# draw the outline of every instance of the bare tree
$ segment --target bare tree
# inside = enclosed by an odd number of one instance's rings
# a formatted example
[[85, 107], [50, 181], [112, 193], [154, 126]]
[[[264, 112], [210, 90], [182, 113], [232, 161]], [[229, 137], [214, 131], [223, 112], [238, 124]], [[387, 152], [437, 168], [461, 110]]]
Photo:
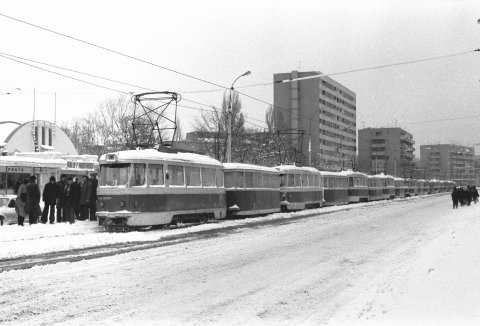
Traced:
[[[225, 93], [223, 97], [221, 108], [213, 107], [212, 110], [202, 111], [200, 117], [196, 118], [194, 122], [193, 129], [199, 133], [204, 141], [202, 143], [202, 151], [222, 162], [226, 161], [227, 123], [227, 116], [230, 105], [230, 99], [229, 95]], [[241, 111], [242, 107], [238, 94], [234, 92], [231, 97], [232, 105], [232, 160], [237, 161], [237, 157], [241, 154], [242, 136], [245, 132], [245, 118]]]

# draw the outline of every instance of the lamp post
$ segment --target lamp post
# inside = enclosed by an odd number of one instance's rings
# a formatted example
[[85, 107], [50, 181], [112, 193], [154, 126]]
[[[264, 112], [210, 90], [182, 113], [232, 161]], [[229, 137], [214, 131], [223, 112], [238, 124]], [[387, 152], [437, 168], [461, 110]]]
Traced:
[[251, 73], [249, 70], [236, 78], [233, 82], [230, 88], [229, 99], [229, 107], [227, 113], [227, 162], [230, 163], [231, 161], [231, 154], [232, 132], [232, 92], [234, 89], [234, 85], [237, 80], [242, 77], [250, 75]]

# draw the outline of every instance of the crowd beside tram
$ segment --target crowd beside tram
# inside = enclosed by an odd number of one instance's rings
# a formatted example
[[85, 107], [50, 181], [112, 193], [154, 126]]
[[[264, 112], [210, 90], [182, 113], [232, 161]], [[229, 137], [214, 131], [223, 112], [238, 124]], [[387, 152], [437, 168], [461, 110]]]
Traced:
[[[26, 219], [28, 219], [29, 224], [46, 223], [52, 224], [57, 223], [68, 223], [73, 224], [77, 220], [85, 220], [96, 221], [96, 206], [98, 182], [95, 172], [89, 175], [85, 175], [80, 178], [64, 174], [60, 175], [60, 180], [57, 181], [55, 177], [51, 176], [49, 181], [44, 187], [42, 193], [36, 181], [36, 176], [32, 175], [27, 179], [18, 179], [14, 189], [16, 195], [15, 210], [18, 216], [18, 225], [23, 226]], [[44, 203], [42, 211], [40, 204], [41, 199]]]

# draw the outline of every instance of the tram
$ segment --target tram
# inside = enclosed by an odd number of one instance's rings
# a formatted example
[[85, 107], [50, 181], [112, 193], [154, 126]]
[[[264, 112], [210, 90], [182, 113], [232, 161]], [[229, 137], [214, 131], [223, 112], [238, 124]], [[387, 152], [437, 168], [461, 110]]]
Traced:
[[282, 211], [287, 211], [302, 210], [308, 208], [317, 208], [323, 206], [324, 196], [321, 174], [317, 169], [310, 167], [301, 167], [290, 165], [283, 165], [275, 167], [279, 173], [280, 177], [280, 195], [281, 201], [280, 203]]
[[368, 202], [369, 198], [369, 192], [367, 175], [360, 172], [355, 172], [350, 170], [348, 171], [341, 171], [342, 174], [348, 177], [348, 203]]
[[395, 197], [395, 186], [394, 177], [389, 175], [382, 175], [381, 180], [382, 178], [383, 193], [384, 199], [394, 199]]
[[405, 180], [402, 178], [396, 177], [394, 178], [395, 188], [395, 197], [398, 198], [403, 198], [406, 196], [405, 193], [406, 188], [405, 185]]
[[323, 180], [324, 196], [325, 206], [340, 205], [348, 204], [348, 177], [338, 172], [334, 172], [320, 171]]
[[211, 218], [218, 219], [226, 217], [226, 196], [223, 175], [223, 167], [220, 162], [207, 156], [189, 153], [173, 153], [163, 152], [153, 149], [144, 149], [115, 152], [102, 155], [99, 161], [100, 167], [100, 181], [98, 190], [97, 211], [96, 215], [100, 224], [104, 225], [106, 230], [125, 231], [136, 228], [182, 223], [192, 221], [204, 221]]
[[368, 178], [369, 196], [369, 200], [371, 201], [382, 200], [384, 199], [383, 188], [382, 180], [383, 176], [379, 175], [369, 175]]
[[280, 212], [280, 177], [277, 169], [254, 165], [237, 163], [224, 163], [224, 177], [226, 196], [227, 216], [254, 216]]

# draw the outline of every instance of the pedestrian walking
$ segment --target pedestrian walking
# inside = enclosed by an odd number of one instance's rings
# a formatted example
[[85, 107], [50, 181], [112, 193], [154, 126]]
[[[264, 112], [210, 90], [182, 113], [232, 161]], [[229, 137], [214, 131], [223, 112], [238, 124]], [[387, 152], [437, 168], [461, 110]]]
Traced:
[[80, 198], [80, 189], [78, 184], [73, 182], [73, 179], [70, 175], [67, 179], [67, 183], [64, 189], [64, 207], [67, 220], [72, 224], [75, 222], [76, 216], [75, 212], [75, 208], [78, 207], [78, 203]]
[[82, 177], [82, 182], [80, 186], [80, 198], [79, 202], [80, 212], [80, 219], [83, 220], [88, 220], [89, 218], [89, 212], [91, 196], [92, 189], [92, 185], [87, 175]]
[[90, 210], [89, 215], [90, 221], [95, 221], [97, 220], [96, 215], [96, 202], [98, 198], [97, 197], [98, 179], [96, 178], [97, 174], [92, 172], [90, 180], [92, 187], [92, 189], [90, 201]]
[[477, 198], [479, 198], [479, 194], [477, 188], [476, 190], [476, 186], [473, 186], [473, 201], [475, 204], [478, 203], [479, 199]]
[[47, 215], [50, 210], [49, 220], [52, 225], [55, 220], [55, 208], [58, 196], [59, 196], [58, 186], [57, 186], [55, 177], [51, 175], [49, 183], [45, 185], [44, 190], [42, 196], [44, 203], [44, 207], [41, 220], [44, 225], [47, 221]]
[[61, 174], [60, 179], [56, 184], [57, 186], [58, 195], [56, 203], [57, 211], [56, 220], [57, 218], [57, 223], [66, 222], [66, 217], [64, 207], [64, 190], [67, 183], [65, 174]]
[[29, 177], [29, 182], [26, 188], [26, 213], [29, 217], [29, 223], [34, 224], [38, 223], [38, 220], [42, 213], [39, 203], [40, 203], [40, 190], [38, 185], [36, 182], [36, 177], [33, 175]]
[[459, 189], [458, 189], [454, 186], [452, 191], [451, 196], [453, 204], [453, 209], [458, 209], [459, 197], [459, 193], [460, 195]]
[[17, 198], [15, 202], [16, 203], [15, 210], [17, 214], [18, 221], [18, 225], [20, 226], [24, 226], [24, 221], [28, 216], [27, 212], [26, 211], [27, 189], [27, 184], [29, 183], [29, 179], [25, 178], [22, 184], [18, 187], [17, 192]]

